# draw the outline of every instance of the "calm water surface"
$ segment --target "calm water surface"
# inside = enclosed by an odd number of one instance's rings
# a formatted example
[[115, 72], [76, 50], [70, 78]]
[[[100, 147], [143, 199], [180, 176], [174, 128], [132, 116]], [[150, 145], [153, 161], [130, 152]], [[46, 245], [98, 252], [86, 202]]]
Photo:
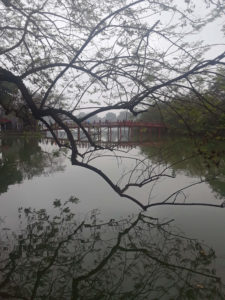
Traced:
[[[93, 218], [93, 213], [97, 219], [104, 222], [111, 220], [124, 220], [138, 214], [140, 210], [138, 206], [127, 199], [119, 197], [99, 176], [88, 170], [71, 165], [66, 153], [58, 153], [56, 147], [50, 140], [44, 139], [11, 137], [2, 139], [0, 149], [0, 216], [5, 228], [10, 228], [16, 232], [22, 220], [18, 218], [18, 208], [45, 209], [48, 216], [54, 216], [53, 201], [58, 198], [62, 203], [66, 201], [72, 196], [78, 198], [79, 202], [72, 207], [71, 211], [76, 214], [76, 220], [80, 222], [84, 219]], [[191, 202], [221, 204], [225, 198], [225, 161], [221, 155], [217, 158], [212, 145], [202, 146], [204, 154], [197, 155], [191, 142], [181, 139], [171, 139], [157, 140], [135, 146], [123, 144], [118, 147], [124, 157], [130, 155], [133, 159], [118, 159], [105, 153], [100, 153], [108, 155], [94, 159], [93, 164], [103, 170], [115, 183], [124, 174], [121, 180], [126, 180], [127, 170], [132, 169], [136, 162], [135, 158], [143, 160], [156, 172], [168, 168], [168, 173], [175, 178], [160, 178], [156, 183], [147, 185], [142, 189], [132, 189], [128, 192], [144, 203], [153, 203], [160, 202], [176, 191], [186, 186], [207, 178], [207, 181], [185, 190], [185, 196], [182, 192], [177, 196], [177, 200]], [[218, 275], [225, 279], [225, 209], [197, 206], [154, 206], [147, 211], [146, 215], [159, 219], [161, 223], [174, 219], [172, 223], [174, 228], [176, 227], [189, 237], [197, 239], [215, 250], [216, 258], [215, 267]], [[112, 297], [103, 296], [103, 299], [134, 299], [128, 295], [124, 298], [118, 296]], [[144, 293], [142, 298], [139, 290], [137, 299], [157, 299]], [[209, 161], [205, 159], [207, 152], [215, 154]], [[225, 143], [219, 142], [215, 149], [223, 149]], [[189, 293], [194, 297], [186, 299], [197, 299], [201, 296]], [[162, 294], [161, 299], [171, 299]], [[107, 235], [115, 234], [106, 229]], [[83, 142], [79, 147], [87, 147]], [[128, 279], [129, 284], [135, 280]], [[188, 159], [195, 153], [194, 158]]]

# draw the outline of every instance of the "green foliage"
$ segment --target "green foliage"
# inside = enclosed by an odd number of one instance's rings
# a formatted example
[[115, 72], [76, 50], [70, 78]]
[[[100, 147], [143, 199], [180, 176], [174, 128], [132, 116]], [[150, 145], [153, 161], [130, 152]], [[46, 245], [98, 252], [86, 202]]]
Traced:
[[80, 201], [79, 200], [78, 198], [74, 196], [70, 196], [70, 198], [68, 200], [69, 203], [73, 203], [76, 204]]
[[[225, 73], [225, 69], [218, 69], [217, 74], [212, 78], [204, 79], [210, 81], [210, 84], [201, 93], [195, 90], [191, 90], [188, 94], [181, 96], [177, 95], [173, 96], [171, 100], [157, 103], [152, 107], [149, 108], [148, 112], [142, 115], [140, 119], [151, 121], [163, 122], [168, 126], [169, 130], [178, 133], [205, 134], [215, 136], [219, 136], [224, 134], [225, 126]], [[201, 83], [198, 79], [198, 84], [201, 85]]]
[[18, 90], [18, 89], [15, 84], [8, 82], [4, 81], [0, 81], [0, 106], [4, 108], [8, 113], [9, 111], [10, 113], [12, 105], [15, 109], [18, 104], [17, 99], [16, 101]]
[[9, 82], [3, 81], [1, 81], [0, 84], [0, 97], [2, 97], [4, 95], [9, 94], [13, 94], [17, 92], [18, 90], [17, 86], [14, 84]]
[[53, 203], [54, 207], [60, 207], [61, 205], [61, 201], [59, 199], [55, 199]]

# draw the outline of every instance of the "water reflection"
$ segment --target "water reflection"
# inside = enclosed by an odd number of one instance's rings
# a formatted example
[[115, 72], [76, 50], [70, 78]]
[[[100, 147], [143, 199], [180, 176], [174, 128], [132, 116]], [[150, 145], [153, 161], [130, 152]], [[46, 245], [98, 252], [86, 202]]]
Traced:
[[216, 194], [217, 197], [223, 199], [225, 196], [225, 143], [221, 141], [212, 141], [208, 142], [200, 140], [193, 140], [181, 137], [179, 138], [169, 139], [164, 138], [161, 142], [161, 144], [155, 144], [151, 146], [145, 145], [140, 145], [142, 152], [150, 158], [153, 163], [158, 163], [172, 169], [175, 176], [179, 174], [185, 174], [185, 176], [193, 177], [197, 177], [204, 181], [208, 182], [211, 188]]
[[[103, 128], [101, 131], [99, 131], [93, 128], [93, 131], [89, 133], [96, 144], [105, 148], [106, 149], [132, 149], [138, 146], [143, 145], [151, 146], [156, 145], [160, 145], [162, 142], [159, 136], [152, 133], [151, 135], [147, 134], [146, 133], [143, 129], [139, 129], [138, 131], [133, 129], [131, 134], [127, 128], [121, 128], [113, 128], [109, 131]], [[72, 130], [73, 137], [75, 138], [77, 146], [80, 148], [87, 148], [91, 145], [84, 134], [77, 135], [77, 130]], [[63, 130], [55, 131], [58, 141], [62, 144], [68, 142], [67, 136]], [[56, 143], [50, 132], [47, 131], [45, 137], [42, 141], [48, 141], [52, 143], [57, 144]]]
[[159, 223], [158, 220], [142, 213], [135, 217], [131, 217], [118, 221], [112, 219], [106, 222], [100, 221], [96, 210], [90, 212], [84, 220], [79, 220], [79, 215], [75, 215], [73, 205], [78, 202], [78, 198], [72, 197], [62, 205], [59, 199], [54, 200], [54, 214], [50, 216], [44, 209], [38, 210], [29, 208], [19, 209], [20, 229], [16, 232], [12, 232], [1, 223], [1, 234], [0, 239], [1, 245], [0, 268], [0, 297], [6, 299], [116, 299], [225, 299], [222, 285], [213, 268], [213, 262], [215, 258], [214, 251], [201, 244], [196, 239], [188, 239], [172, 226], [172, 222]]
[[31, 179], [35, 176], [46, 175], [59, 171], [63, 171], [65, 167], [62, 160], [55, 152], [49, 153], [42, 151], [42, 150], [39, 144], [39, 140], [35, 137], [24, 138], [15, 136], [1, 139], [0, 146], [0, 154], [1, 152], [0, 161], [0, 194], [6, 192], [7, 192], [9, 185], [13, 185], [18, 183], [22, 183], [26, 179]]

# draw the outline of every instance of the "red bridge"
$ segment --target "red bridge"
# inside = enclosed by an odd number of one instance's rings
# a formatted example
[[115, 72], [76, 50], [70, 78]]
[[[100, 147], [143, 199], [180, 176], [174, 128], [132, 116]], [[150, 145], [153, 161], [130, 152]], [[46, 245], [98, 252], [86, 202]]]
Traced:
[[[109, 128], [123, 127], [132, 128], [167, 128], [165, 124], [157, 122], [134, 121], [130, 120], [127, 120], [125, 121], [119, 121], [113, 122], [109, 121], [89, 122], [82, 122], [82, 126], [85, 128], [90, 128], [88, 127], [95, 128], [104, 128], [102, 127]], [[65, 123], [70, 129], [75, 128], [75, 129], [79, 127], [76, 123], [72, 122], [65, 122]], [[58, 124], [51, 125], [51, 126], [53, 130], [59, 130], [61, 129], [59, 125], [58, 127]], [[46, 128], [43, 128], [41, 129], [45, 131], [49, 129]]]
[[[127, 130], [128, 139], [131, 140], [135, 130], [136, 135], [140, 141], [142, 140], [143, 134], [147, 134], [151, 135], [153, 133], [157, 134], [160, 138], [161, 133], [166, 131], [167, 127], [162, 123], [157, 122], [153, 122], [135, 121], [128, 120], [124, 121], [119, 121], [113, 122], [107, 121], [91, 122], [93, 123], [87, 122], [82, 122], [82, 126], [87, 130], [89, 135], [95, 136], [99, 142], [102, 140], [102, 129], [106, 128], [106, 133], [104, 130], [104, 134], [107, 134], [108, 142], [112, 142], [113, 128], [115, 128], [117, 132], [117, 141], [120, 142], [124, 135], [124, 130]], [[74, 129], [77, 139], [77, 141], [81, 141], [81, 134], [82, 130], [76, 123], [72, 122], [64, 122], [70, 129]], [[59, 138], [61, 136], [60, 132], [62, 128], [57, 124], [52, 124], [51, 127], [55, 132], [56, 130], [56, 134]], [[43, 127], [39, 130], [48, 132], [48, 129]], [[114, 134], [115, 136], [115, 129]]]

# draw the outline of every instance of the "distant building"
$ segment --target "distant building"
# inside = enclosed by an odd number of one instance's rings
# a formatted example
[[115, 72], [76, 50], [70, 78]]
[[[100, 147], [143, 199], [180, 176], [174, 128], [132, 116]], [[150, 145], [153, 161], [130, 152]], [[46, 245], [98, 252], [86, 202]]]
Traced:
[[20, 119], [12, 115], [13, 114], [6, 115], [3, 108], [1, 106], [0, 108], [0, 129], [1, 131], [10, 130], [14, 130], [19, 131], [23, 129], [23, 121]]

